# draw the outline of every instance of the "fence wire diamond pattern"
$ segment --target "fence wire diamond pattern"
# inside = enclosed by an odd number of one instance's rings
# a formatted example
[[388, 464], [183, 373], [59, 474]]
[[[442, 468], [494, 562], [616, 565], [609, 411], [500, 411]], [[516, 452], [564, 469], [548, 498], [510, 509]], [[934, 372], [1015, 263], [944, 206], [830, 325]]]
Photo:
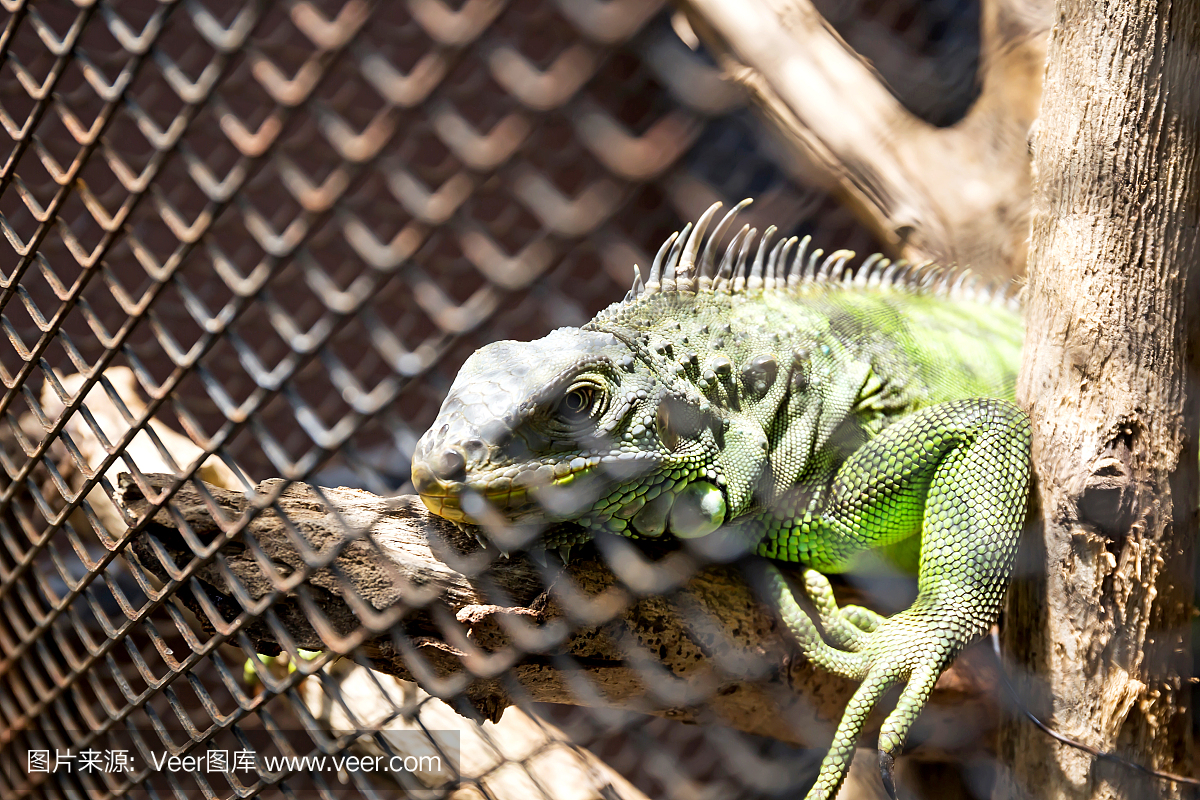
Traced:
[[[346, 564], [402, 564], [384, 521], [404, 510], [400, 501], [384, 501], [365, 517], [357, 488], [389, 499], [407, 494], [410, 454], [465, 356], [483, 343], [579, 324], [620, 295], [661, 239], [714, 200], [756, 195], [763, 219], [789, 220], [827, 245], [872, 250], [872, 241], [830, 197], [793, 179], [794, 166], [709, 58], [679, 39], [668, 8], [655, 0], [453, 0], [265, 2], [1, 0], [0, 121], [7, 137], [0, 161], [0, 310], [8, 346], [0, 347], [4, 423], [0, 427], [0, 795], [7, 797], [547, 797], [767, 797], [795, 793], [817, 760], [794, 733], [757, 735], [710, 723], [701, 702], [709, 684], [683, 689], [656, 656], [684, 642], [623, 641], [619, 623], [631, 613], [667, 613], [666, 598], [706, 564], [694, 554], [651, 562], [610, 541], [597, 551], [622, 588], [560, 585], [563, 572], [518, 558], [499, 567], [447, 528], [444, 555], [460, 573], [484, 579], [498, 569], [558, 608], [557, 625], [530, 626], [464, 603], [452, 615], [436, 592], [401, 575], [356, 572]], [[922, 81], [894, 81], [909, 106], [933, 118], [969, 103], [973, 87], [931, 77], [972, 72], [971, 51], [953, 36], [977, 23], [957, 2], [826, 8], [846, 39], [924, 68]], [[608, 709], [585, 678], [570, 684], [578, 705], [545, 704], [527, 676], [552, 667], [567, 675], [588, 659], [611, 658], [645, 687], [643, 700]], [[265, 756], [354, 755], [338, 769], [264, 760]], [[768, 693], [779, 688], [750, 661], [724, 668]], [[587, 653], [564, 644], [578, 628], [602, 631]], [[421, 758], [445, 758], [441, 771], [423, 768]], [[398, 757], [404, 770], [368, 769]]]

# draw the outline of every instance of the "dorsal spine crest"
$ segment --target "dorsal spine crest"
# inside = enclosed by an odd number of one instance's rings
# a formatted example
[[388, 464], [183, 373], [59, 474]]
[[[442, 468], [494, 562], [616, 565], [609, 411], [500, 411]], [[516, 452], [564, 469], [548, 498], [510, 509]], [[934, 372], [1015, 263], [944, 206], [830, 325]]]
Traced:
[[[1005, 306], [1017, 311], [1021, 308], [1020, 295], [1012, 282], [983, 282], [968, 269], [946, 269], [929, 262], [914, 264], [904, 260], [894, 262], [878, 253], [867, 257], [857, 269], [847, 265], [856, 253], [838, 249], [826, 255], [820, 248], [810, 250], [811, 236], [784, 238], [770, 247], [770, 241], [778, 229], [774, 225], [767, 227], [754, 248], [757, 229], [743, 224], [725, 247], [718, 264], [716, 253], [721, 241], [741, 211], [752, 202], [749, 197], [731, 208], [707, 236], [708, 228], [723, 203], [713, 203], [696, 222], [669, 236], [658, 250], [645, 282], [637, 265], [633, 284], [622, 303], [609, 310], [614, 312], [653, 295], [718, 293], [731, 294], [780, 291], [793, 292], [807, 284], [863, 288], [892, 288], [918, 294], [932, 294]], [[793, 247], [797, 251], [788, 263]]]

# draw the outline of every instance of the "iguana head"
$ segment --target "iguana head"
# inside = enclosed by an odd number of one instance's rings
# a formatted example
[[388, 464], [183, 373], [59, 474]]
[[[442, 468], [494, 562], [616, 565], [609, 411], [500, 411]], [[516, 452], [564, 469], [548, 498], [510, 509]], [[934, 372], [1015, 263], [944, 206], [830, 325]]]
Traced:
[[[455, 521], [482, 522], [495, 513], [512, 522], [569, 520], [639, 536], [661, 536], [668, 529], [678, 536], [702, 535], [717, 528], [726, 517], [725, 478], [718, 458], [728, 421], [720, 403], [713, 402], [719, 383], [739, 380], [728, 356], [710, 350], [710, 336], [720, 336], [729, 302], [697, 303], [696, 280], [705, 281], [709, 298], [720, 295], [711, 288], [722, 280], [729, 284], [744, 262], [752, 233], [744, 229], [726, 251], [720, 270], [713, 269], [711, 245], [700, 254], [700, 244], [717, 206], [663, 245], [644, 285], [639, 274], [629, 296], [581, 329], [561, 329], [535, 342], [498, 342], [480, 349], [465, 362], [431, 428], [418, 443], [413, 460], [413, 482], [430, 511]], [[722, 221], [708, 241], [718, 240], [744, 201]]]
[[[715, 245], [745, 200], [718, 224], [701, 253], [701, 241], [717, 206], [662, 245], [644, 285], [639, 274], [629, 295], [580, 329], [564, 328], [534, 342], [498, 342], [478, 350], [463, 366], [430, 430], [421, 439], [414, 453], [412, 479], [426, 506], [435, 513], [459, 522], [578, 522], [585, 529], [603, 529], [632, 536], [689, 538], [706, 535], [756, 502], [771, 501], [774, 485], [791, 487], [823, 429], [822, 406], [844, 413], [848, 403], [826, 404], [833, 377], [855, 380], [854, 372], [832, 366], [839, 356], [820, 337], [829, 315], [813, 311], [810, 326], [802, 309], [788, 308], [786, 331], [773, 324], [771, 290], [792, 287], [802, 276], [801, 254], [789, 273], [784, 259], [796, 240], [785, 240], [766, 253], [769, 228], [752, 260], [748, 256], [755, 232], [746, 225], [726, 248], [719, 267], [713, 264]], [[774, 420], [786, 401], [789, 430], [782, 437]], [[769, 469], [769, 456], [787, 468], [787, 474]], [[815, 257], [808, 261], [808, 276], [814, 277]]]
[[[464, 364], [430, 430], [420, 439], [413, 460], [413, 482], [430, 511], [456, 521], [483, 522], [490, 509], [510, 521], [578, 520], [619, 528], [646, 505], [647, 500], [674, 490], [676, 483], [704, 474], [716, 451], [718, 421], [709, 402], [685, 380], [678, 379], [666, 357], [645, 346], [645, 338], [635, 333], [563, 328], [535, 342], [500, 341], [478, 350]], [[646, 526], [649, 536], [663, 533], [662, 523]]]

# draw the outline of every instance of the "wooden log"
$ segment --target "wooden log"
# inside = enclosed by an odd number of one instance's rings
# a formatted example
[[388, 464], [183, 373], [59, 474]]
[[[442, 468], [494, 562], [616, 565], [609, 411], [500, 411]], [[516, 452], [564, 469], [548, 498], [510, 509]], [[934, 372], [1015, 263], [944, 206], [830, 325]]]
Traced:
[[[261, 652], [329, 649], [345, 654], [358, 647], [376, 670], [416, 683], [444, 700], [464, 693], [485, 718], [495, 720], [515, 700], [618, 707], [692, 722], [717, 724], [801, 745], [825, 746], [855, 685], [819, 670], [802, 659], [769, 608], [758, 601], [737, 565], [703, 565], [687, 551], [667, 551], [651, 562], [627, 542], [605, 561], [595, 554], [562, 566], [542, 567], [523, 555], [508, 559], [478, 545], [473, 535], [428, 512], [416, 497], [381, 497], [361, 490], [320, 488], [273, 479], [260, 483], [254, 497], [193, 481], [184, 483], [160, 510], [150, 499], [176, 483], [172, 475], [151, 475], [148, 487], [123, 474], [115, 501], [142, 526], [131, 546], [141, 564], [161, 580], [180, 582], [178, 593], [211, 631], [234, 636], [239, 614], [252, 612], [241, 628]], [[995, 715], [986, 655], [968, 653], [944, 676], [915, 736], [926, 758], [936, 759], [987, 746]]]

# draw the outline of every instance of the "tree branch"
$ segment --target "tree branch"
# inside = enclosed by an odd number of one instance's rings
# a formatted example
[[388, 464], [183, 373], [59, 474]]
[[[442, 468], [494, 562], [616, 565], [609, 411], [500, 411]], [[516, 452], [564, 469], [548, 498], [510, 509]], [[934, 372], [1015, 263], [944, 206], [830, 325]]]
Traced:
[[[140, 563], [162, 581], [196, 561], [192, 553], [239, 529], [195, 574], [206, 590], [201, 598], [185, 582], [178, 595], [212, 631], [226, 626], [242, 612], [283, 589], [261, 619], [252, 619], [242, 628], [262, 653], [298, 648], [348, 652], [358, 645], [376, 670], [420, 684], [437, 697], [464, 692], [485, 716], [494, 720], [515, 699], [583, 705], [607, 705], [690, 721], [724, 724], [748, 732], [806, 745], [824, 745], [855, 686], [803, 663], [768, 609], [758, 602], [735, 567], [701, 567], [686, 551], [670, 552], [649, 563], [627, 542], [606, 556], [620, 567], [620, 579], [596, 557], [578, 560], [565, 569], [542, 568], [522, 556], [507, 560], [479, 547], [471, 535], [426, 511], [414, 497], [384, 498], [360, 490], [319, 488], [269, 479], [258, 486], [256, 498], [208, 485], [185, 484], [146, 524], [131, 546]], [[989, 675], [968, 656], [944, 677], [914, 741], [926, 740], [925, 755], [931, 759], [985, 745], [994, 718]], [[140, 488], [131, 476], [122, 474], [115, 502], [126, 514], [143, 519], [153, 508], [148, 496], [174, 484], [172, 475], [149, 476], [150, 486]], [[252, 520], [245, 512], [266, 505]]]
[[808, 0], [680, 0], [693, 23], [731, 77], [744, 84], [800, 158], [808, 179], [840, 194], [870, 228], [899, 255], [912, 260], [968, 265], [988, 276], [1012, 277], [1022, 272], [1028, 231], [1029, 161], [1026, 138], [1037, 111], [1049, 18], [1048, 4], [1039, 0], [983, 0], [981, 94], [964, 119], [946, 129], [927, 124], [903, 108], [874, 70], [843, 41]]

